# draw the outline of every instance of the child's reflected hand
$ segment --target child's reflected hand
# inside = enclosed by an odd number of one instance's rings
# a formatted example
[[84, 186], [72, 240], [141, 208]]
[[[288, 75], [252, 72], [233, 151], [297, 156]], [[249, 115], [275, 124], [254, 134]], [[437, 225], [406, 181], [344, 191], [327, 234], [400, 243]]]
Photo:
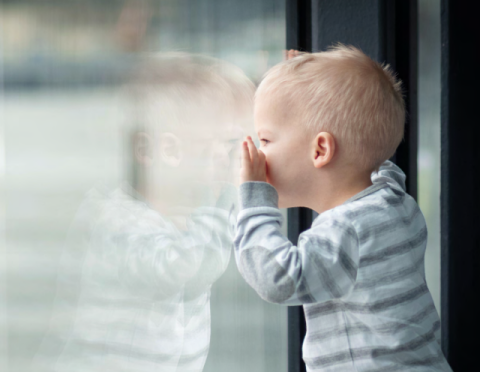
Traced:
[[246, 141], [243, 141], [242, 146], [242, 164], [240, 174], [240, 182], [243, 183], [249, 181], [259, 181], [266, 182], [266, 159], [265, 155], [261, 150], [257, 149], [251, 137], [249, 135]]

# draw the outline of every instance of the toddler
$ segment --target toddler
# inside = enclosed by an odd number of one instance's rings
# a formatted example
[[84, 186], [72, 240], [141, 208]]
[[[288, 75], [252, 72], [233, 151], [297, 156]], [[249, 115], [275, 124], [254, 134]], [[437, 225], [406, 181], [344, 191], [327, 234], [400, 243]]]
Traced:
[[[258, 150], [249, 136], [243, 143], [240, 195], [240, 209], [234, 243], [236, 260], [241, 274], [264, 300], [285, 305], [303, 305], [307, 324], [307, 332], [303, 346], [303, 358], [309, 371], [451, 371], [440, 347], [440, 321], [425, 280], [424, 257], [427, 240], [427, 229], [424, 217], [416, 202], [405, 190], [405, 174], [389, 160], [403, 138], [405, 113], [401, 84], [389, 67], [375, 62], [357, 48], [340, 44], [324, 52], [300, 55], [276, 65], [268, 72], [256, 91], [254, 117], [260, 146]], [[307, 207], [319, 212], [310, 229], [300, 234], [296, 247], [280, 231], [282, 216], [278, 208]]]

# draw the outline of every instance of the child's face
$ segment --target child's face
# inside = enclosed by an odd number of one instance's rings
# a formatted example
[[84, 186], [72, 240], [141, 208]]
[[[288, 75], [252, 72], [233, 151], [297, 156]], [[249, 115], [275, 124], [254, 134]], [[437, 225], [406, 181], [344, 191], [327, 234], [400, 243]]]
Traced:
[[279, 195], [279, 207], [283, 208], [301, 206], [305, 206], [302, 197], [311, 181], [312, 172], [314, 172], [315, 168], [309, 158], [309, 152], [311, 148], [310, 139], [303, 129], [296, 125], [294, 116], [289, 114], [288, 110], [276, 105], [267, 104], [261, 95], [256, 98], [254, 115], [255, 127], [260, 143], [260, 148], [266, 156], [267, 168], [267, 182], [276, 188]]

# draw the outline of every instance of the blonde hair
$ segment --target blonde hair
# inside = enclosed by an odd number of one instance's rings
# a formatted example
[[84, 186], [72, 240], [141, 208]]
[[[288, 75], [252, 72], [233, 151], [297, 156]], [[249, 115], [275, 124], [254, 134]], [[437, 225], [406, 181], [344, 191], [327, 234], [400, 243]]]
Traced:
[[393, 155], [403, 138], [405, 117], [405, 106], [401, 83], [388, 65], [378, 63], [367, 56], [360, 49], [338, 43], [324, 52], [314, 53], [303, 53], [296, 57], [279, 63], [266, 73], [256, 93], [256, 98], [260, 94], [272, 102], [280, 103], [292, 109], [292, 114], [298, 118], [300, 125], [304, 126], [308, 133], [314, 135], [322, 131], [330, 132], [335, 138], [340, 151], [344, 152], [348, 158], [364, 170], [373, 171]]

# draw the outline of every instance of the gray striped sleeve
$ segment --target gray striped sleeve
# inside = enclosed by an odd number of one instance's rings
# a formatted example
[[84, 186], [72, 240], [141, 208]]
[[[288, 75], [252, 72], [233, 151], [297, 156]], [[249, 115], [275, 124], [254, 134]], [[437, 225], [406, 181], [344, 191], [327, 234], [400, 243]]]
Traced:
[[239, 190], [240, 202], [240, 209], [242, 209], [254, 207], [265, 206], [277, 208], [278, 206], [278, 194], [275, 188], [269, 184], [265, 182], [253, 181], [241, 183]]
[[359, 261], [357, 233], [350, 221], [334, 214], [300, 236], [297, 246], [293, 245], [280, 231], [282, 216], [277, 206], [278, 194], [270, 184], [258, 182], [248, 182], [241, 185], [240, 192], [240, 210], [237, 221], [237, 233], [234, 241], [236, 261], [241, 274], [263, 299], [271, 302], [292, 305], [326, 301], [344, 296], [354, 289]]

